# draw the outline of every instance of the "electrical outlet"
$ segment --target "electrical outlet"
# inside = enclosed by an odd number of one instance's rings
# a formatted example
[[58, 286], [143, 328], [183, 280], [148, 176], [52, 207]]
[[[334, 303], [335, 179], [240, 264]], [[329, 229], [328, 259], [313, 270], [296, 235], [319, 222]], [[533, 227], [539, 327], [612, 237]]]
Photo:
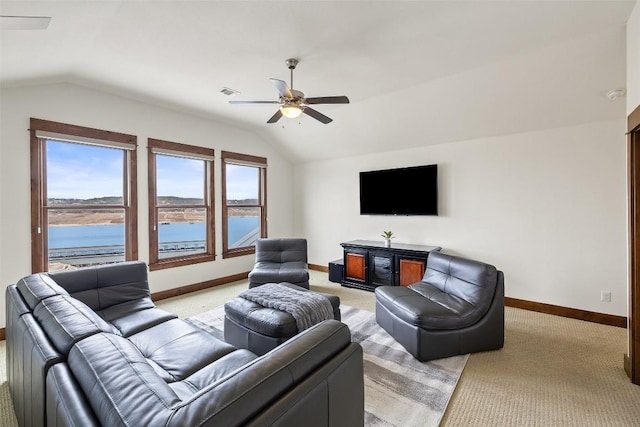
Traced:
[[601, 301], [606, 302], [611, 302], [611, 292], [609, 291], [601, 291]]

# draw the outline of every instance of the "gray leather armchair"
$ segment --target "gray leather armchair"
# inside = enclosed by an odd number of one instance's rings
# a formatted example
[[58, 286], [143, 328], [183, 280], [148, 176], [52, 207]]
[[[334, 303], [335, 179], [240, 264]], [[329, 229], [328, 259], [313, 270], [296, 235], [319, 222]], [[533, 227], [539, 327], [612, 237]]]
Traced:
[[502, 348], [504, 344], [504, 275], [493, 266], [469, 259], [433, 252], [428, 257], [426, 271], [422, 280], [407, 287], [397, 286], [384, 286], [376, 288], [376, 322], [418, 360], [424, 361], [456, 355]]
[[307, 243], [306, 239], [298, 238], [266, 238], [257, 240], [255, 246], [255, 266], [249, 274], [249, 287], [251, 288], [268, 283], [276, 283], [287, 282], [304, 288], [309, 289], [309, 276], [307, 260]]

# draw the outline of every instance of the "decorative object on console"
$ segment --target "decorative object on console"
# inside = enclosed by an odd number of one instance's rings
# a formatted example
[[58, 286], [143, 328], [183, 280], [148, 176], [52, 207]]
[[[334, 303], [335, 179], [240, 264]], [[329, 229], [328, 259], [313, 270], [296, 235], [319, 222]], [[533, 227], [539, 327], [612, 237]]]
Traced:
[[387, 247], [387, 248], [391, 246], [391, 239], [394, 238], [393, 233], [392, 231], [383, 231], [382, 237], [384, 238], [385, 242], [385, 247]]
[[304, 113], [325, 124], [332, 122], [332, 119], [317, 111], [309, 107], [309, 105], [320, 104], [348, 104], [349, 100], [347, 96], [332, 96], [305, 98], [304, 93], [293, 89], [293, 72], [299, 61], [294, 58], [286, 59], [286, 64], [290, 71], [291, 83], [290, 88], [285, 81], [277, 79], [270, 79], [277, 89], [280, 94], [279, 101], [228, 101], [232, 104], [280, 104], [280, 108], [266, 123], [275, 123], [283, 116], [290, 118], [296, 118]]
[[425, 361], [474, 352], [501, 349], [504, 344], [504, 274], [491, 265], [464, 258], [434, 252], [430, 254], [427, 260], [427, 269], [422, 280], [407, 287], [384, 286], [376, 288], [376, 322], [418, 360]]

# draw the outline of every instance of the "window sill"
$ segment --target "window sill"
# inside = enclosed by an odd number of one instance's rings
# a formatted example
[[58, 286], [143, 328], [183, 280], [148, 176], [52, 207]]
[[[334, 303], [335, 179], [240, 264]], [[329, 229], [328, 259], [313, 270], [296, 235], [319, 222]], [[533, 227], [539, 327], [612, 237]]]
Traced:
[[214, 261], [215, 259], [215, 254], [203, 254], [205, 255], [200, 255], [188, 257], [175, 258], [165, 259], [149, 264], [149, 270], [153, 271], [177, 267], [190, 265]]
[[256, 247], [252, 246], [250, 247], [234, 249], [233, 249], [226, 252], [223, 252], [223, 259], [236, 257], [255, 254], [255, 248]]

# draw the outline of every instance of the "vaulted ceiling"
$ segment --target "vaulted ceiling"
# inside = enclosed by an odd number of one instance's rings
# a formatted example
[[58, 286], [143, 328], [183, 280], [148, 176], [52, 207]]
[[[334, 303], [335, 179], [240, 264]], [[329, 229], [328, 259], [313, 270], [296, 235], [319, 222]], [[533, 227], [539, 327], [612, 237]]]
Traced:
[[[3, 87], [54, 82], [71, 82], [174, 108], [249, 129], [283, 150], [295, 163], [536, 130], [625, 117], [624, 100], [613, 102], [605, 96], [610, 89], [625, 87], [625, 23], [636, 1], [156, 1], [0, 1], [0, 15], [52, 16], [48, 30], [1, 32], [0, 82]], [[229, 105], [229, 99], [277, 100], [277, 93], [268, 78], [290, 79], [284, 60], [291, 57], [300, 59], [293, 85], [307, 96], [348, 95], [350, 105], [320, 105], [315, 108], [335, 120], [326, 126], [305, 115], [298, 119], [282, 119], [276, 124], [265, 124], [277, 109], [275, 105]], [[242, 92], [232, 98], [219, 93], [224, 86]]]

